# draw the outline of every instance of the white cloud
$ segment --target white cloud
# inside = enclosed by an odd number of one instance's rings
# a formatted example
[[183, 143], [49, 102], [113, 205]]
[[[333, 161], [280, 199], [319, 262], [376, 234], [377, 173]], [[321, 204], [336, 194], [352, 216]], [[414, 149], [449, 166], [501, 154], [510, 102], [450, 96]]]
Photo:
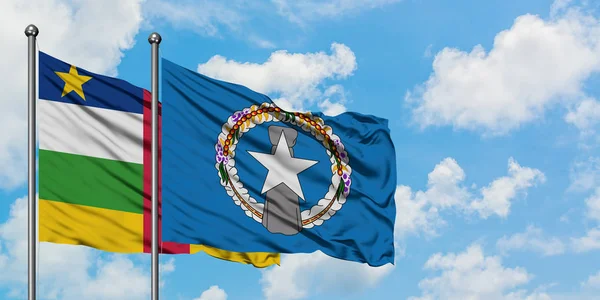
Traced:
[[172, 257], [165, 262], [160, 264], [159, 267], [159, 274], [166, 274], [171, 273], [175, 271], [175, 259]]
[[[545, 292], [540, 292], [534, 291], [534, 292], [530, 294], [525, 290], [520, 290], [516, 292], [512, 292], [503, 297], [503, 300], [550, 300], [554, 299], [558, 300], [552, 294], [552, 296], [548, 294]], [[571, 300], [574, 300], [579, 298], [571, 298]]]
[[367, 288], [375, 287], [380, 281], [394, 269], [393, 265], [389, 264], [376, 268], [363, 264], [345, 261], [330, 257], [319, 251], [309, 254], [282, 255], [281, 265], [263, 271], [261, 282], [266, 300], [290, 300], [307, 298], [315, 294], [341, 294], [346, 295], [362, 291]]
[[421, 297], [412, 297], [413, 300], [438, 299], [473, 299], [549, 299], [545, 294], [536, 292], [528, 296], [524, 290], [512, 291], [518, 287], [526, 284], [534, 277], [523, 268], [519, 267], [511, 268], [503, 266], [501, 258], [497, 256], [485, 256], [481, 246], [474, 243], [463, 252], [457, 254], [453, 253], [444, 254], [436, 253], [429, 258], [424, 267], [427, 270], [440, 272], [437, 276], [426, 278], [419, 282], [419, 287], [422, 291]]
[[556, 0], [552, 3], [550, 11], [551, 16], [555, 16], [560, 13], [566, 11], [564, 10], [568, 9], [573, 0]]
[[[101, 257], [100, 252], [87, 247], [44, 243], [39, 243], [39, 259], [38, 279], [39, 293], [42, 298], [75, 299], [104, 299], [119, 300], [148, 299], [150, 289], [149, 270], [134, 263], [134, 260], [143, 259], [142, 255], [110, 255], [106, 257]], [[8, 221], [0, 225], [0, 281], [0, 285], [11, 289], [12, 296], [20, 298], [25, 295], [27, 280], [27, 203], [26, 198], [20, 198], [15, 201], [11, 207]], [[174, 270], [174, 262], [170, 260], [160, 268], [164, 271], [163, 276]]]
[[490, 185], [481, 189], [482, 198], [471, 202], [470, 208], [478, 212], [482, 218], [486, 218], [493, 214], [506, 218], [510, 210], [511, 202], [515, 197], [518, 192], [524, 192], [529, 188], [539, 183], [545, 183], [545, 175], [539, 170], [521, 166], [511, 157], [508, 164], [508, 175], [494, 180]]
[[[594, 228], [588, 230], [585, 236], [575, 238], [571, 238], [571, 246], [575, 252], [579, 253], [592, 251], [596, 250], [600, 250], [600, 227]], [[597, 187], [592, 195], [585, 199], [586, 209], [586, 217], [591, 220], [596, 221], [599, 226], [600, 224], [600, 188]]]
[[[63, 295], [61, 299], [147, 299], [150, 287], [148, 273], [128, 259], [121, 256], [116, 255], [108, 261], [99, 259], [97, 263], [97, 270], [92, 277], [88, 275], [86, 279], [79, 282], [81, 286], [74, 288], [64, 286], [62, 291]], [[42, 264], [40, 268], [45, 267]], [[66, 272], [63, 268], [62, 272]], [[87, 270], [79, 270], [82, 272]]]
[[424, 128], [430, 126], [451, 125], [455, 128], [480, 131], [487, 135], [505, 134], [525, 124], [543, 117], [545, 110], [557, 104], [567, 104], [584, 98], [583, 85], [590, 76], [600, 70], [600, 22], [594, 17], [584, 14], [582, 10], [567, 8], [562, 3], [555, 4], [553, 16], [547, 20], [528, 14], [517, 17], [512, 27], [497, 34], [494, 40], [493, 48], [487, 53], [481, 45], [476, 46], [469, 52], [447, 47], [436, 54], [433, 64], [433, 72], [428, 80], [406, 95], [406, 100], [414, 106], [413, 115], [414, 121]]
[[143, 7], [145, 17], [147, 18], [144, 23], [145, 27], [152, 28], [162, 21], [166, 21], [172, 26], [177, 29], [186, 30], [194, 32], [201, 35], [216, 38], [222, 38], [228, 34], [232, 34], [245, 40], [257, 47], [267, 49], [272, 49], [277, 46], [271, 41], [252, 31], [252, 15], [263, 15], [273, 11], [272, 5], [256, 2], [251, 3], [245, 0], [230, 0], [226, 1], [210, 0], [147, 0]]
[[600, 250], [600, 228], [589, 229], [586, 236], [575, 238], [571, 238], [571, 242], [573, 250], [578, 253], [586, 252], [596, 250]]
[[243, 63], [228, 59], [219, 55], [214, 56], [205, 63], [198, 66], [198, 72], [211, 77], [244, 85], [258, 92], [280, 98], [273, 100], [283, 107], [287, 106], [299, 110], [309, 107], [319, 101], [328, 109], [337, 112], [341, 110], [336, 104], [342, 105], [342, 101], [332, 102], [331, 97], [344, 92], [338, 87], [330, 85], [324, 93], [321, 88], [325, 85], [324, 80], [338, 80], [351, 76], [357, 67], [356, 58], [351, 49], [343, 44], [333, 43], [331, 47], [331, 55], [323, 52], [311, 53], [292, 53], [282, 50], [273, 52], [266, 62], [261, 64], [255, 63]]
[[596, 188], [595, 193], [593, 194], [585, 200], [587, 211], [586, 213], [587, 217], [598, 222], [600, 225], [600, 187]]
[[216, 0], [148, 0], [144, 6], [144, 15], [149, 18], [145, 25], [151, 27], [158, 21], [165, 20], [177, 28], [190, 30], [206, 36], [217, 37], [222, 37], [223, 33], [233, 33], [260, 48], [269, 49], [277, 48], [275, 43], [260, 36], [252, 30], [253, 15], [263, 16], [277, 14], [284, 16], [288, 21], [304, 27], [307, 21], [315, 18], [334, 17], [367, 9], [371, 9], [401, 1], [399, 0], [316, 0], [302, 1], [276, 0], [268, 2], [237, 0], [220, 1]]
[[271, 0], [275, 5], [281, 15], [285, 16], [291, 21], [300, 25], [304, 25], [307, 20], [321, 19], [324, 17], [337, 17], [344, 14], [351, 13], [361, 10], [372, 9], [384, 6], [390, 4], [400, 2], [400, 0], [309, 0], [305, 1], [283, 0]]
[[578, 128], [581, 132], [584, 137], [588, 136], [593, 135], [598, 124], [600, 124], [600, 102], [594, 99], [589, 98], [580, 102], [574, 109], [567, 113], [565, 117], [565, 121], [572, 124]]
[[206, 290], [201, 294], [199, 298], [195, 298], [194, 300], [227, 300], [227, 295], [225, 291], [217, 286], [211, 286], [210, 288]]
[[0, 137], [0, 188], [13, 188], [25, 182], [25, 170], [26, 155], [27, 83], [26, 79], [27, 65], [26, 55], [27, 47], [27, 40], [23, 32], [28, 23], [34, 23], [41, 30], [37, 40], [40, 50], [93, 72], [115, 75], [117, 66], [122, 58], [123, 51], [132, 47], [142, 19], [141, 10], [141, 0], [74, 1], [62, 0], [34, 0], [30, 1], [4, 0], [0, 2], [0, 38], [4, 45], [12, 45], [0, 48], [0, 68], [7, 71], [0, 73], [0, 88], [3, 92], [0, 102], [3, 114], [0, 123], [3, 133]]
[[332, 103], [328, 98], [321, 103], [320, 102], [318, 106], [323, 113], [324, 114], [330, 116], [335, 116], [345, 112], [346, 111], [346, 107], [342, 104], [338, 103]]
[[428, 236], [433, 236], [437, 235], [437, 229], [447, 224], [443, 219], [439, 217], [439, 209], [430, 204], [425, 192], [418, 191], [414, 196], [409, 186], [398, 186], [395, 195], [397, 214], [395, 225], [395, 234], [402, 236], [412, 233], [422, 232]]
[[543, 233], [541, 229], [534, 226], [528, 226], [525, 232], [515, 234], [509, 237], [504, 236], [498, 240], [496, 245], [499, 250], [504, 253], [515, 250], [528, 250], [540, 253], [544, 256], [551, 256], [565, 253], [566, 247], [562, 241], [555, 237], [546, 237]]
[[179, 1], [149, 0], [144, 6], [144, 14], [150, 18], [155, 19], [163, 19], [169, 22], [175, 27], [195, 31], [201, 34], [209, 36], [215, 36], [219, 35], [219, 26], [225, 26], [231, 30], [235, 30], [240, 28], [245, 20], [244, 16], [239, 10], [237, 6], [239, 1], [228, 1], [226, 5], [224, 2], [207, 0], [185, 1]]
[[446, 158], [440, 162], [428, 176], [427, 190], [423, 191], [412, 192], [409, 186], [399, 186], [396, 192], [396, 199], [398, 215], [396, 222], [396, 233], [400, 235], [422, 232], [427, 235], [432, 236], [437, 234], [436, 230], [445, 225], [445, 221], [440, 217], [440, 212], [447, 210], [455, 210], [466, 214], [473, 213], [478, 213], [481, 218], [486, 218], [493, 214], [504, 218], [509, 214], [511, 205], [519, 192], [526, 195], [525, 191], [537, 183], [544, 182], [544, 175], [540, 170], [520, 166], [512, 157], [508, 161], [508, 176], [501, 177], [494, 180], [487, 186], [479, 189], [480, 197], [476, 196], [463, 182], [465, 178], [465, 172], [453, 158]]
[[395, 233], [401, 236], [410, 233], [415, 233], [421, 231], [427, 235], [432, 236], [436, 235], [436, 229], [446, 224], [445, 221], [439, 217], [439, 211], [456, 207], [464, 207], [470, 196], [468, 189], [461, 184], [465, 177], [464, 171], [453, 158], [444, 158], [428, 175], [427, 191], [422, 191], [412, 192], [410, 187], [401, 185], [397, 188], [395, 196], [397, 213]]
[[570, 191], [585, 192], [593, 189], [600, 185], [600, 157], [589, 157], [587, 160], [575, 162], [571, 168], [570, 173], [570, 177], [571, 183], [568, 189]]
[[453, 158], [447, 158], [435, 166], [434, 170], [428, 174], [428, 190], [423, 194], [428, 198], [428, 202], [432, 204], [432, 206], [443, 209], [463, 205], [469, 199], [469, 193], [466, 187], [459, 185], [465, 178], [465, 172]]
[[324, 94], [325, 99], [320, 103], [318, 103], [318, 107], [325, 115], [332, 116], [338, 115], [346, 111], [345, 102], [346, 104], [346, 99], [344, 90], [343, 86], [339, 85], [335, 85], [328, 87]]
[[581, 283], [582, 287], [592, 289], [596, 289], [600, 290], [600, 271], [593, 275], [590, 275], [587, 280]]

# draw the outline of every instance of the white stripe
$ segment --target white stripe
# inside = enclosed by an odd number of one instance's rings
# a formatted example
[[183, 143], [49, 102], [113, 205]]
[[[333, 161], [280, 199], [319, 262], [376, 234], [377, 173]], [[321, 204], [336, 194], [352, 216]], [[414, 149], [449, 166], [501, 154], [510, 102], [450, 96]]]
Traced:
[[39, 99], [38, 106], [39, 149], [42, 149], [74, 154], [142, 164], [143, 160], [143, 114], [139, 114], [52, 101]]

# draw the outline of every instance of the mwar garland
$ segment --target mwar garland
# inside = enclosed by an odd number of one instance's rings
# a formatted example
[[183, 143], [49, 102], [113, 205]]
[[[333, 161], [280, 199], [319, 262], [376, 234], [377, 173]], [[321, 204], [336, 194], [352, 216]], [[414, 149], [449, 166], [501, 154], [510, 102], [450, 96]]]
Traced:
[[325, 124], [321, 118], [308, 113], [291, 112], [283, 110], [272, 103], [264, 103], [259, 106], [255, 105], [237, 112], [230, 116], [223, 126], [215, 146], [216, 154], [216, 169], [221, 180], [221, 184], [234, 202], [244, 210], [247, 216], [252, 218], [258, 222], [262, 221], [264, 203], [258, 203], [247, 191], [240, 180], [235, 167], [235, 152], [236, 146], [244, 134], [254, 127], [266, 122], [281, 122], [298, 127], [306, 132], [310, 132], [324, 147], [330, 159], [332, 172], [331, 183], [325, 196], [314, 206], [301, 212], [303, 228], [310, 228], [320, 225], [342, 207], [350, 191], [352, 170], [349, 164], [348, 155], [340, 138], [334, 134], [331, 127]]

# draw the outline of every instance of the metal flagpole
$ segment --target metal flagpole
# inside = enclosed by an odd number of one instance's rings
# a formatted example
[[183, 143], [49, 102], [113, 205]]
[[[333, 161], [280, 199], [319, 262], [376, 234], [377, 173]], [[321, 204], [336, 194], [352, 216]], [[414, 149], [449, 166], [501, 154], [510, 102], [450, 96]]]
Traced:
[[25, 34], [28, 39], [28, 300], [36, 300], [36, 248], [37, 244], [36, 199], [36, 81], [37, 77], [36, 60], [36, 38], [39, 32], [38, 28], [32, 24], [25, 28]]
[[152, 193], [151, 197], [152, 201], [152, 231], [151, 254], [151, 267], [152, 271], [151, 280], [151, 300], [159, 300], [159, 257], [158, 248], [159, 244], [158, 227], [158, 93], [158, 79], [159, 45], [162, 39], [158, 33], [153, 33], [149, 36], [148, 40], [151, 45], [151, 90], [152, 100], [151, 104], [152, 120], [152, 137], [151, 141], [152, 161]]

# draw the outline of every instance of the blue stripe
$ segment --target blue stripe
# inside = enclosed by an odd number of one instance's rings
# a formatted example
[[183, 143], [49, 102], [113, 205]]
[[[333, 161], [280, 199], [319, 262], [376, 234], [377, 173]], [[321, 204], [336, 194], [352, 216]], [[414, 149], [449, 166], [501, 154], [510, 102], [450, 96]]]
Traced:
[[71, 65], [55, 58], [43, 52], [39, 52], [39, 98], [41, 99], [67, 103], [134, 113], [143, 114], [143, 89], [133, 85], [126, 81], [119, 79], [92, 73], [77, 67], [78, 74], [93, 77], [90, 80], [83, 84], [82, 88], [85, 96], [85, 100], [73, 91], [63, 97], [62, 94], [65, 83], [55, 72], [61, 72], [68, 73], [70, 69]]

